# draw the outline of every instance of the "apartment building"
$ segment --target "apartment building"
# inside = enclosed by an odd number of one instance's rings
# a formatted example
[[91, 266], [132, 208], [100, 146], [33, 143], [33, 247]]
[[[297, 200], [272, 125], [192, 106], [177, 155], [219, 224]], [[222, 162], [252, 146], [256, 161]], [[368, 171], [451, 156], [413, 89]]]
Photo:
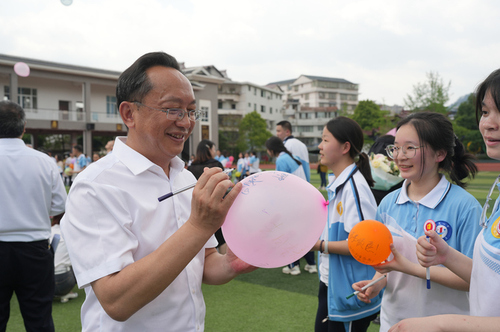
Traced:
[[327, 121], [339, 115], [340, 111], [344, 111], [348, 114], [353, 112], [358, 103], [358, 93], [359, 85], [350, 82], [344, 79], [307, 75], [301, 75], [296, 79], [292, 79], [270, 83], [266, 86], [272, 88], [278, 87], [284, 92], [284, 110], [283, 115], [285, 119], [291, 122], [293, 129], [293, 135], [305, 143], [311, 151], [317, 150], [317, 146], [320, 142], [323, 128]]
[[[35, 137], [40, 134], [55, 135], [69, 135], [71, 146], [82, 140], [85, 155], [91, 156], [93, 150], [93, 136], [126, 136], [127, 130], [117, 110], [115, 91], [118, 78], [121, 72], [65, 64], [0, 54], [0, 90], [3, 94], [3, 99], [16, 101], [25, 109], [27, 118], [26, 133]], [[224, 80], [207, 71], [193, 70], [188, 69], [185, 74], [191, 81], [198, 106], [205, 111], [203, 119], [197, 123], [191, 136], [188, 141], [182, 154], [183, 159], [187, 160], [196, 150], [196, 146], [203, 136], [214, 141], [218, 141], [217, 102], [217, 86]], [[26, 77], [18, 76], [14, 70], [14, 65], [19, 62], [25, 62], [30, 67], [30, 74]], [[36, 149], [37, 140], [33, 139], [33, 144]]]
[[267, 129], [274, 134], [276, 123], [283, 120], [283, 93], [281, 88], [260, 86], [249, 82], [236, 82], [228, 79], [218, 86], [218, 105], [219, 129], [225, 132], [226, 136], [233, 142], [236, 142], [238, 135], [238, 127], [241, 120], [245, 115], [251, 112], [256, 112], [266, 121]]

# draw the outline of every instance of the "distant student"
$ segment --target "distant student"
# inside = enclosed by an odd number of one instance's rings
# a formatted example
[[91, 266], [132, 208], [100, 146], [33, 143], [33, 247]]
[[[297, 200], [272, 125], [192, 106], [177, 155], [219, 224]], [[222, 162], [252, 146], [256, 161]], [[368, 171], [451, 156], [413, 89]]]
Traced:
[[346, 299], [353, 291], [351, 285], [357, 281], [373, 277], [375, 271], [372, 267], [360, 263], [351, 256], [348, 247], [347, 240], [349, 233], [354, 226], [362, 220], [374, 218], [377, 206], [370, 188], [373, 184], [368, 156], [361, 152], [364, 140], [361, 128], [355, 121], [345, 117], [337, 117], [327, 123], [323, 130], [322, 141], [319, 145], [320, 155], [320, 162], [332, 170], [334, 175], [326, 189], [328, 194], [328, 220], [320, 239], [313, 249], [321, 251], [319, 270], [320, 276], [319, 301], [315, 325], [315, 332], [332, 331], [366, 331], [372, 320], [376, 318], [381, 306], [381, 293], [374, 297], [370, 303], [359, 302], [355, 297]]
[[[429, 316], [439, 314], [469, 314], [469, 304], [467, 296], [468, 284], [443, 267], [435, 267], [430, 270], [431, 289], [427, 289], [426, 269], [418, 264], [415, 247], [418, 237], [424, 235], [425, 227], [434, 223], [438, 232], [449, 245], [470, 257], [473, 251], [474, 240], [479, 231], [478, 220], [482, 210], [477, 200], [463, 188], [466, 184], [461, 180], [475, 175], [477, 168], [471, 160], [472, 156], [464, 151], [464, 147], [455, 135], [450, 121], [440, 113], [418, 112], [410, 115], [398, 123], [394, 145], [387, 146], [388, 156], [395, 160], [405, 181], [402, 188], [388, 194], [378, 207], [376, 219], [388, 225], [393, 233], [394, 247], [394, 259], [376, 267], [377, 273], [373, 279], [387, 273], [387, 278], [357, 295], [359, 299], [367, 302], [385, 286], [382, 303], [380, 332], [388, 331], [390, 327], [404, 318]], [[353, 285], [354, 290], [358, 290], [372, 280], [364, 280]], [[444, 174], [448, 175], [455, 184], [449, 183]]]

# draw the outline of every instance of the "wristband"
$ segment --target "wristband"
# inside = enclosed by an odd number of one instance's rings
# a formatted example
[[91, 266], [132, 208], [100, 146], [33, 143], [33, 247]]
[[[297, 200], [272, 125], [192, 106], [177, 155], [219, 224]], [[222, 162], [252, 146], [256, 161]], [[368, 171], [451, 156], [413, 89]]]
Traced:
[[323, 248], [324, 240], [321, 240], [319, 248], [320, 253], [321, 252], [323, 252]]
[[325, 246], [323, 254], [324, 253], [325, 254], [329, 254], [328, 245], [328, 241], [325, 241]]

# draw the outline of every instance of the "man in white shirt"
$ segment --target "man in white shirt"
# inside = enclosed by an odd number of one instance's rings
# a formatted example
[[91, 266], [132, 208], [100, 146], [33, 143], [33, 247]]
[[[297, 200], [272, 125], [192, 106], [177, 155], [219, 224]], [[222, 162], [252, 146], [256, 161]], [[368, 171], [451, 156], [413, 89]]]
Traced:
[[297, 139], [292, 135], [292, 127], [289, 121], [284, 120], [277, 123], [276, 129], [276, 136], [280, 138], [283, 142], [287, 150], [295, 156], [299, 158], [302, 163], [303, 168], [306, 175], [307, 181], [310, 182], [310, 174], [309, 153], [307, 147], [304, 143]]
[[219, 254], [215, 248], [218, 244], [213, 235], [221, 226], [230, 207], [243, 186], [237, 183], [225, 197], [227, 190], [234, 185], [220, 168], [208, 168], [198, 180], [195, 188], [175, 195], [161, 202], [158, 197], [197, 182], [196, 178], [184, 168], [184, 162], [178, 157], [199, 116], [192, 87], [188, 79], [183, 75], [175, 58], [162, 52], [144, 54], [119, 77], [117, 88], [117, 104], [122, 120], [128, 128], [128, 137], [119, 137], [115, 142], [113, 153], [88, 166], [77, 178], [70, 191], [66, 212], [61, 225], [79, 287], [85, 287], [86, 297], [81, 314], [83, 331], [197, 331], [204, 330], [205, 307], [200, 283], [217, 284], [226, 283], [238, 275], [255, 269], [234, 256], [229, 247], [226, 255]]
[[65, 210], [66, 192], [56, 163], [46, 154], [26, 146], [22, 139], [26, 123], [25, 112], [19, 105], [9, 101], [0, 101], [0, 308], [0, 331], [5, 331], [9, 316], [10, 302], [14, 291], [19, 302], [26, 331], [55, 331], [51, 314], [54, 291], [54, 260], [48, 241], [51, 234], [51, 224], [50, 217], [62, 214]]
[[[284, 120], [277, 123], [276, 130], [276, 136], [282, 140], [287, 150], [301, 161], [302, 165], [307, 181], [310, 182], [310, 176], [309, 155], [307, 147], [303, 142], [293, 137], [292, 132], [292, 127], [289, 121]], [[310, 251], [304, 257], [307, 262], [304, 269], [310, 273], [317, 273], [317, 268], [314, 256], [314, 252]], [[297, 261], [283, 268], [283, 273], [287, 274], [296, 275], [300, 274], [299, 259]]]

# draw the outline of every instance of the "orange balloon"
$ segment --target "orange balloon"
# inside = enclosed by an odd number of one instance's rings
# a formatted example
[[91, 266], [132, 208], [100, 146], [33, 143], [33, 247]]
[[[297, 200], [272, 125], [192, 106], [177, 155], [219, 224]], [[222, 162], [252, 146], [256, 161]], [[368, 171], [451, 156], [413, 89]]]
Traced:
[[374, 220], [364, 220], [355, 225], [350, 232], [348, 238], [348, 247], [351, 254], [357, 261], [367, 265], [378, 265], [388, 258], [391, 253], [390, 245], [393, 241], [392, 235], [387, 227], [381, 222]]

